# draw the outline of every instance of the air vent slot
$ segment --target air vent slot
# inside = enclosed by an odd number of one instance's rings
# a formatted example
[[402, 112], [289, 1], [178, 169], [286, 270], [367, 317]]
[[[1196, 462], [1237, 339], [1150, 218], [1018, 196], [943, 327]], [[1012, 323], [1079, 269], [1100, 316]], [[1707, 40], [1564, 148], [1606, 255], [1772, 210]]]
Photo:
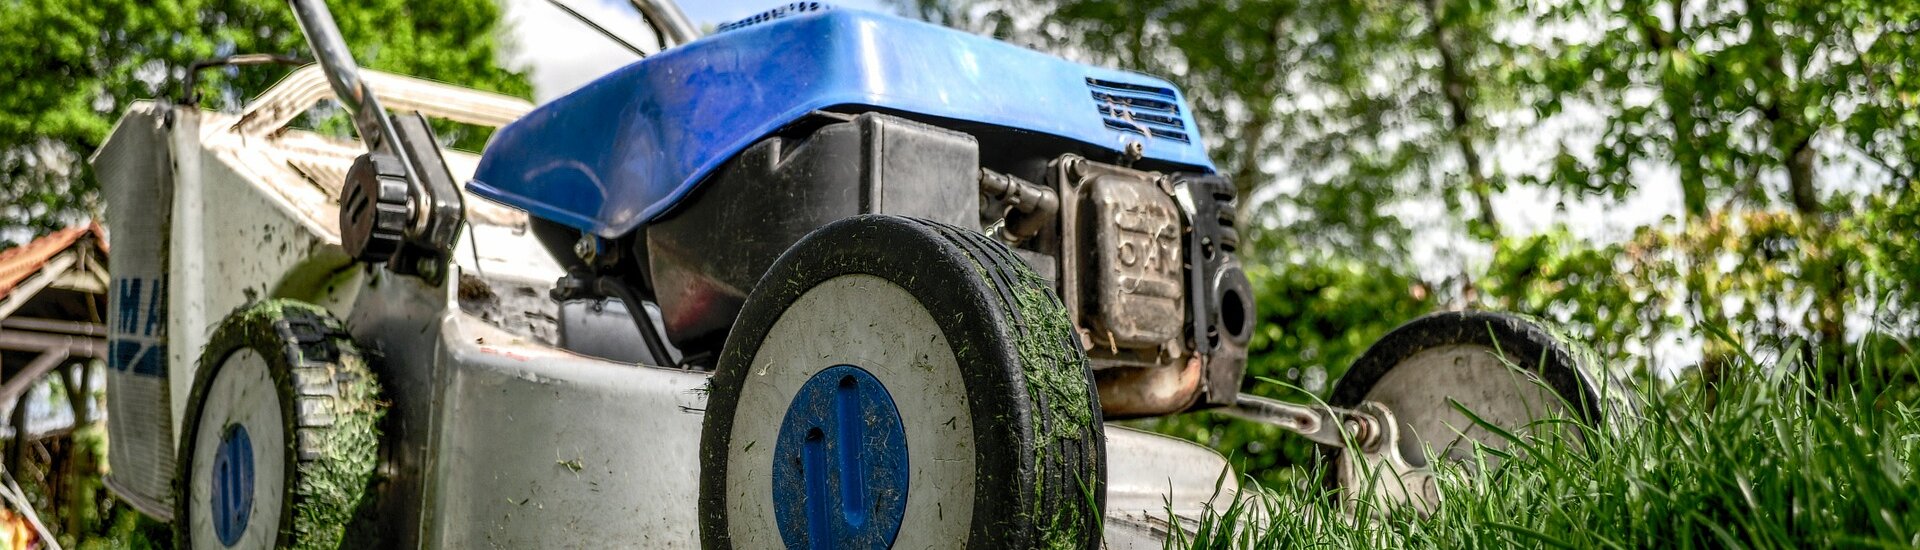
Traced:
[[830, 4], [819, 2], [795, 2], [777, 7], [747, 18], [722, 24], [717, 27], [715, 32], [725, 32], [758, 24], [786, 17], [833, 9]]
[[1169, 88], [1088, 78], [1086, 82], [1103, 122], [1108, 128], [1136, 133], [1154, 139], [1165, 139], [1186, 143], [1190, 142], [1186, 122], [1175, 91]]

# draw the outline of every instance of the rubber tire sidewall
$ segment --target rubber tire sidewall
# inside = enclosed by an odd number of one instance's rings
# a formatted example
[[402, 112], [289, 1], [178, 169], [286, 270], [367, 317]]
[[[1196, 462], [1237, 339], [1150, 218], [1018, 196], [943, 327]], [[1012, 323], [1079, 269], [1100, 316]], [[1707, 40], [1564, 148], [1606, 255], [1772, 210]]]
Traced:
[[[283, 444], [282, 496], [274, 548], [293, 548], [303, 546], [295, 538], [295, 515], [305, 501], [299, 490], [301, 476], [300, 435], [293, 370], [304, 363], [329, 363], [343, 367], [338, 370], [356, 370], [377, 393], [379, 385], [362, 356], [345, 334], [344, 327], [321, 307], [289, 300], [264, 301], [229, 315], [214, 332], [203, 349], [188, 404], [175, 466], [174, 547], [193, 549], [191, 540], [193, 447], [198, 438], [207, 394], [229, 358], [243, 349], [252, 349], [265, 363], [279, 401]], [[288, 340], [278, 326], [292, 315], [305, 315], [322, 324], [321, 343]], [[344, 533], [340, 547], [357, 547], [355, 533]], [[359, 362], [360, 369], [344, 368], [350, 362]], [[266, 519], [254, 516], [249, 522]]]
[[1358, 406], [1377, 383], [1403, 361], [1424, 350], [1447, 345], [1475, 345], [1498, 350], [1517, 368], [1536, 374], [1580, 416], [1580, 420], [1603, 427], [1614, 414], [1618, 396], [1601, 394], [1616, 392], [1604, 373], [1593, 372], [1597, 365], [1590, 351], [1563, 336], [1546, 323], [1518, 314], [1484, 311], [1456, 311], [1428, 314], [1398, 327], [1371, 345], [1336, 383], [1327, 400], [1331, 406], [1347, 408]]
[[[1003, 309], [1012, 299], [1007, 283], [991, 284], [981, 278], [987, 270], [975, 262], [1018, 262], [1001, 246], [958, 228], [907, 218], [869, 215], [841, 220], [815, 231], [780, 256], [755, 289], [734, 324], [711, 382], [702, 436], [700, 515], [703, 546], [712, 549], [732, 548], [726, 515], [726, 458], [740, 388], [763, 339], [782, 313], [810, 288], [844, 274], [868, 274], [889, 281], [910, 293], [935, 317], [962, 368], [977, 450], [973, 520], [968, 541], [955, 547], [990, 548], [1039, 548], [1046, 542], [1031, 526], [1038, 521], [1025, 515], [1054, 503], [1035, 503], [1033, 459], [1026, 451], [1044, 429], [1036, 409], [1021, 405], [1028, 395], [1020, 354], [1009, 335], [1021, 333]], [[1091, 519], [1081, 545], [1099, 545], [1099, 516], [1104, 508], [1105, 455], [1097, 399], [1090, 370], [1084, 374], [1093, 411], [1090, 445], [1078, 458], [1079, 474], [1093, 483]], [[1076, 351], [1078, 342], [1061, 342]], [[1010, 418], [1001, 422], [985, 421], [994, 417]]]

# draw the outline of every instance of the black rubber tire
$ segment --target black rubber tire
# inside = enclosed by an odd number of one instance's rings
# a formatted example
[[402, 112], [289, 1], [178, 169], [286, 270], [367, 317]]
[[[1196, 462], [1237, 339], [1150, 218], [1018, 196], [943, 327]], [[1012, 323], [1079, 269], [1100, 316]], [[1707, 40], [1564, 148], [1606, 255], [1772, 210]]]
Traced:
[[[1385, 375], [1409, 358], [1425, 350], [1450, 345], [1475, 345], [1499, 349], [1515, 367], [1535, 373], [1562, 399], [1571, 405], [1583, 428], [1573, 434], [1583, 441], [1616, 434], [1621, 424], [1632, 416], [1636, 401], [1633, 394], [1611, 378], [1590, 348], [1568, 337], [1550, 323], [1520, 314], [1483, 311], [1462, 311], [1431, 313], [1403, 324], [1373, 343], [1336, 383], [1326, 402], [1331, 406], [1350, 409], [1359, 405]], [[1345, 449], [1321, 446], [1319, 453], [1324, 469], [1321, 484], [1332, 491], [1329, 496], [1344, 491], [1336, 467]]]
[[[705, 548], [732, 549], [727, 519], [726, 460], [740, 390], [761, 342], [781, 314], [809, 289], [836, 276], [868, 274], [900, 286], [932, 312], [960, 364], [975, 433], [975, 499], [968, 540], [954, 542], [957, 548], [1099, 548], [1105, 499], [1105, 453], [1099, 401], [1087, 359], [1067, 323], [1063, 306], [1049, 285], [1005, 247], [975, 232], [932, 222], [891, 216], [869, 215], [841, 220], [816, 230], [782, 254], [749, 297], [728, 338], [711, 383], [701, 446], [700, 530]], [[1028, 384], [1033, 375], [1057, 377], [1070, 372], [1073, 384]]]
[[215, 331], [203, 352], [189, 402], [177, 463], [174, 519], [176, 547], [191, 548], [190, 484], [193, 471], [193, 442], [197, 441], [206, 396], [225, 359], [244, 348], [251, 348], [267, 363], [268, 373], [277, 391], [286, 443], [283, 487], [285, 504], [280, 511], [277, 548], [302, 549], [370, 548], [378, 545], [379, 534], [361, 527], [375, 504], [373, 487], [379, 456], [379, 424], [385, 412], [377, 378], [342, 324], [318, 306], [290, 300], [268, 300], [229, 315]]
[[1460, 311], [1429, 314], [1397, 327], [1372, 345], [1336, 383], [1328, 401], [1330, 405], [1347, 408], [1357, 406], [1375, 385], [1393, 368], [1416, 353], [1435, 347], [1464, 344], [1497, 347], [1519, 368], [1535, 373], [1580, 415], [1580, 419], [1594, 426], [1604, 426], [1618, 416], [1623, 406], [1630, 406], [1631, 395], [1612, 382], [1591, 350], [1569, 338], [1549, 323], [1519, 314], [1483, 311]]

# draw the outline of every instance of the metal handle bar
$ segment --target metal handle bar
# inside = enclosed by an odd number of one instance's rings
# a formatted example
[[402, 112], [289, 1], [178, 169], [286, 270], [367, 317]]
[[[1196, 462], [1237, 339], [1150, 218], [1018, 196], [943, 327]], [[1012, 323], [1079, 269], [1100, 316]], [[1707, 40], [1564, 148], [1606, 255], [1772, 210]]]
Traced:
[[342, 37], [324, 0], [288, 0], [316, 59], [322, 67], [338, 100], [351, 115], [357, 131], [370, 148], [403, 156], [403, 162], [405, 153], [390, 145], [398, 141], [397, 133], [369, 86], [360, 76], [358, 67]]
[[[399, 146], [399, 133], [368, 84], [360, 77], [359, 70], [324, 0], [288, 0], [299, 24], [339, 101], [349, 112], [359, 135], [370, 151], [392, 155], [406, 171], [411, 194], [415, 204], [427, 204], [428, 194], [425, 185], [413, 171], [413, 163], [404, 148]], [[415, 209], [412, 226], [416, 232], [426, 225], [425, 208]]]
[[628, 0], [659, 33], [664, 43], [663, 48], [688, 43], [698, 38], [700, 34], [672, 0]]

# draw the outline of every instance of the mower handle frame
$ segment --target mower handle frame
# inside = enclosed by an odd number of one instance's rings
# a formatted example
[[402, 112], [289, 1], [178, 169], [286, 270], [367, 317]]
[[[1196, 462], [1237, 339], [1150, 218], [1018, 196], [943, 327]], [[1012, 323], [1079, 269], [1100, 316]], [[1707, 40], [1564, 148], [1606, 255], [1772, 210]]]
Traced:
[[[427, 185], [414, 170], [415, 165], [406, 148], [399, 145], [402, 139], [392, 118], [388, 115], [368, 82], [361, 77], [359, 68], [341, 34], [325, 0], [287, 0], [317, 61], [335, 93], [335, 98], [349, 113], [357, 133], [370, 152], [389, 155], [398, 160], [398, 166], [403, 167], [413, 205], [423, 205], [432, 203]], [[425, 208], [411, 208], [410, 233], [424, 232], [428, 221]]]

